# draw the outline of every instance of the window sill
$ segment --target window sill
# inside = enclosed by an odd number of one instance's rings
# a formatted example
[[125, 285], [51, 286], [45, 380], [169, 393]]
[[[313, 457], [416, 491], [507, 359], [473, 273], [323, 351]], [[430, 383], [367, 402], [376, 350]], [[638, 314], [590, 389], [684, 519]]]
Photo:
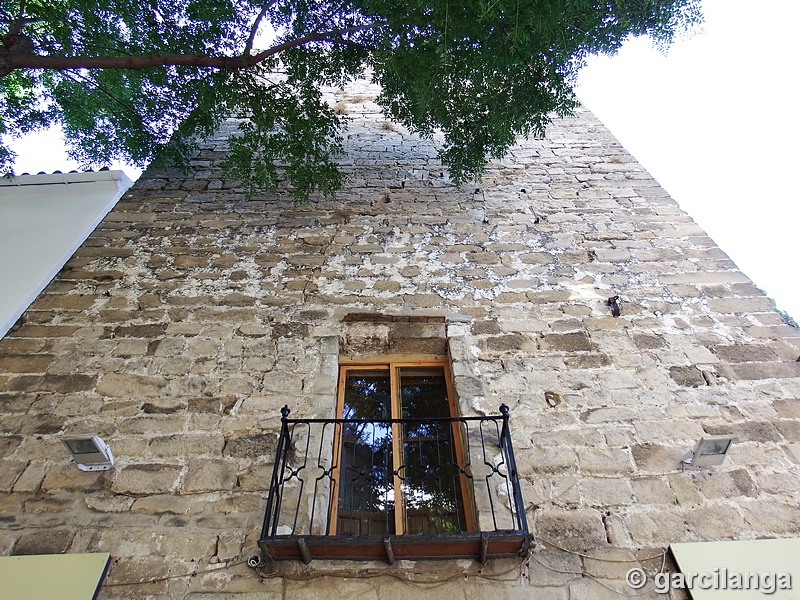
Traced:
[[314, 560], [383, 560], [391, 564], [398, 560], [445, 559], [473, 559], [484, 563], [490, 558], [517, 557], [525, 554], [531, 545], [532, 535], [521, 531], [496, 531], [492, 532], [465, 532], [452, 534], [388, 536], [275, 536], [262, 538], [258, 544], [264, 556], [270, 560], [300, 560], [307, 564]]

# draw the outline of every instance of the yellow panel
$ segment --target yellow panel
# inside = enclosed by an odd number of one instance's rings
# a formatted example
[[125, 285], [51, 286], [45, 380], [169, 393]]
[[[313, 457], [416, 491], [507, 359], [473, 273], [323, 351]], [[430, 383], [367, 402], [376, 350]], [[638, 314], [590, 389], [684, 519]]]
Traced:
[[[692, 574], [704, 574], [702, 581], [695, 580], [690, 592], [693, 600], [712, 600], [725, 598], [739, 600], [748, 600], [752, 599], [789, 600], [800, 598], [800, 538], [778, 539], [684, 543], [671, 544], [670, 548], [685, 580]], [[788, 581], [793, 589], [781, 589]], [[749, 578], [744, 574], [753, 574]]]
[[62, 554], [50, 555], [6, 556], [0, 557], [0, 600], [41, 600], [45, 599], [72, 600], [94, 600], [106, 571], [110, 558], [109, 553], [94, 553], [92, 554]]

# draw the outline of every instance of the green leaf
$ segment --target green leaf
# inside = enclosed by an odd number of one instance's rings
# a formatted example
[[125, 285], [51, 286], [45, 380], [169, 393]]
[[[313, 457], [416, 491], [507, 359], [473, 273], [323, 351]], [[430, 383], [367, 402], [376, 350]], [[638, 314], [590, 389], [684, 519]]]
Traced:
[[[589, 53], [615, 53], [627, 37], [647, 34], [662, 46], [702, 21], [698, 0], [411, 0], [407, 2], [376, 0], [254, 2], [250, 0], [107, 0], [28, 0], [20, 16], [20, 3], [3, 0], [0, 4], [0, 34], [16, 31], [34, 42], [37, 63], [22, 67], [33, 55], [13, 52], [13, 36], [0, 38], [0, 87], [1, 135], [14, 138], [56, 123], [64, 128], [70, 156], [86, 167], [103, 166], [115, 160], [137, 164], [186, 164], [198, 139], [211, 133], [228, 117], [240, 118], [225, 164], [227, 176], [239, 179], [249, 197], [288, 181], [293, 199], [300, 201], [316, 193], [331, 195], [344, 181], [335, 164], [341, 150], [344, 119], [322, 100], [322, 86], [340, 86], [371, 71], [383, 88], [378, 100], [388, 116], [424, 137], [441, 131], [444, 141], [438, 154], [457, 184], [480, 176], [488, 159], [502, 157], [520, 136], [541, 135], [552, 116], [566, 114], [577, 104], [570, 86]], [[270, 50], [243, 55], [258, 28], [272, 29], [276, 35]], [[5, 145], [0, 148], [0, 169], [10, 169], [14, 157]], [[102, 60], [87, 69], [84, 57]]]

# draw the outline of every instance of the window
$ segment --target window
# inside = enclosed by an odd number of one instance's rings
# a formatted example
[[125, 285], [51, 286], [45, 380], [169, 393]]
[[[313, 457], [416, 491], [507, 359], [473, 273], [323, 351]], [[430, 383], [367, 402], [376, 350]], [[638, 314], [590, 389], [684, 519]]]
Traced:
[[331, 534], [356, 536], [447, 533], [475, 531], [474, 512], [469, 492], [470, 487], [464, 467], [465, 460], [460, 421], [450, 420], [456, 413], [447, 362], [391, 362], [379, 364], [350, 364], [340, 366], [336, 419], [343, 419], [333, 451], [339, 466], [331, 499]]
[[531, 545], [511, 441], [508, 406], [501, 405], [497, 415], [458, 416], [447, 361], [436, 356], [424, 361], [380, 356], [371, 362], [340, 362], [335, 413], [325, 418], [292, 416], [288, 402], [281, 411], [281, 425], [259, 546], [266, 560], [301, 560], [307, 564], [316, 559], [385, 560], [390, 564], [399, 559], [473, 558], [482, 562], [495, 557], [522, 556]]

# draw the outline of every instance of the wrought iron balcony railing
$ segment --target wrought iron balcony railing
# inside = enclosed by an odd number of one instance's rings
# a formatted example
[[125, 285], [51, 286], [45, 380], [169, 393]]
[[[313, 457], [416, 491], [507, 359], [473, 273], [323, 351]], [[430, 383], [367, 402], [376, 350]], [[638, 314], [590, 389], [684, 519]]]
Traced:
[[485, 562], [488, 558], [523, 555], [531, 545], [509, 429], [509, 409], [503, 404], [497, 416], [412, 419], [289, 419], [289, 407], [282, 408], [282, 422], [261, 537], [258, 544], [267, 560], [299, 559], [307, 563], [314, 559], [388, 560], [431, 558], [473, 558]]

